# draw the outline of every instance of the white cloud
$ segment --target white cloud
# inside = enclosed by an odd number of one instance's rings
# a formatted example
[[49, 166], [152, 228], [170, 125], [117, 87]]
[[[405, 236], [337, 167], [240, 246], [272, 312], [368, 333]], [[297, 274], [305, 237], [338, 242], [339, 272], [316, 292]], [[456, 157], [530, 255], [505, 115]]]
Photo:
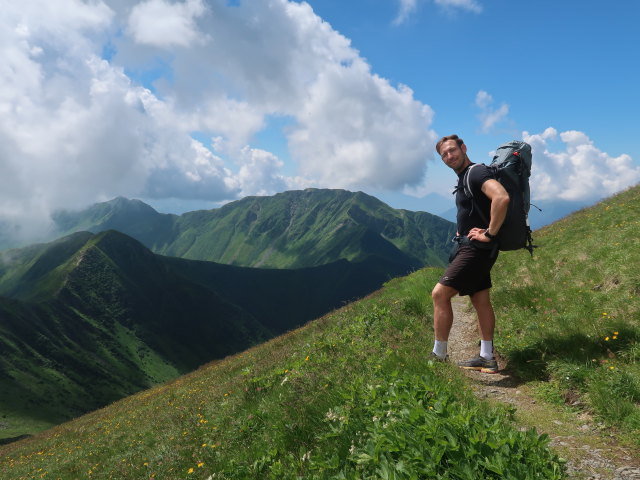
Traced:
[[[530, 181], [533, 199], [541, 200], [558, 199], [575, 201], [588, 200], [598, 200], [611, 195], [640, 182], [640, 167], [635, 167], [631, 157], [626, 154], [614, 157], [596, 147], [593, 142], [585, 133], [577, 131], [568, 131], [559, 133], [551, 127], [539, 134], [531, 134], [523, 131], [523, 140], [531, 144], [533, 153], [532, 175]], [[564, 145], [558, 150], [553, 150], [553, 145], [559, 138]]]
[[[222, 0], [209, 2], [207, 12], [198, 18], [198, 30], [208, 33], [207, 45], [195, 45], [172, 60], [173, 78], [171, 84], [158, 84], [159, 94], [171, 99], [175, 111], [191, 130], [205, 131], [218, 138], [219, 152], [238, 159], [255, 134], [264, 128], [270, 116], [287, 116], [293, 120], [286, 132], [291, 156], [304, 179], [287, 179], [287, 184], [311, 184], [324, 187], [365, 188], [370, 187], [395, 188], [419, 182], [424, 174], [426, 160], [433, 157], [431, 150], [436, 135], [430, 130], [432, 112], [430, 108], [416, 101], [408, 88], [391, 86], [387, 80], [375, 76], [347, 39], [316, 15], [308, 4], [279, 0], [270, 2], [247, 0], [231, 8]], [[140, 61], [140, 52], [129, 44], [122, 47], [120, 54], [123, 61]], [[345, 171], [353, 172], [353, 176], [344, 175]]]
[[145, 172], [145, 182], [140, 192], [135, 194], [148, 198], [158, 199], [165, 198], [180, 198], [206, 200], [221, 200], [235, 197], [240, 191], [239, 185], [232, 172], [224, 166], [223, 160], [214, 154], [201, 143], [186, 136], [180, 137], [169, 131], [169, 136], [164, 138], [154, 138], [149, 142], [150, 150], [144, 153], [152, 162], [152, 167]]
[[477, 107], [482, 108], [480, 109], [485, 109], [489, 107], [493, 101], [493, 97], [485, 91], [482, 91], [482, 90], [477, 93], [475, 102]]
[[[305, 186], [392, 189], [419, 184], [424, 176], [426, 161], [433, 157], [432, 109], [416, 100], [408, 87], [396, 86], [376, 75], [347, 39], [316, 15], [308, 4], [284, 0], [247, 0], [232, 6], [225, 0], [148, 0], [132, 4], [126, 1], [35, 0], [21, 4], [5, 4], [0, 21], [0, 145], [0, 221], [28, 216], [42, 227], [53, 209], [78, 207], [120, 195], [132, 197], [220, 200]], [[283, 162], [273, 153], [250, 145], [274, 116], [292, 119], [284, 134], [299, 176], [285, 177]], [[194, 140], [191, 136], [216, 138], [214, 150]]]
[[481, 90], [477, 93], [475, 103], [480, 111], [478, 117], [481, 123], [481, 130], [483, 133], [487, 133], [492, 130], [494, 126], [506, 119], [509, 112], [509, 105], [502, 103], [498, 109], [493, 108], [494, 99], [488, 92]]
[[[482, 13], [482, 5], [475, 0], [434, 0], [434, 4], [438, 6], [446, 12], [451, 13], [461, 10], [477, 13]], [[406, 22], [409, 18], [417, 9], [419, 0], [396, 0], [399, 4], [399, 9], [397, 15], [392, 22], [392, 24], [397, 26]]]
[[280, 173], [284, 163], [271, 153], [261, 149], [252, 148], [245, 146], [242, 150], [238, 160], [241, 166], [238, 176], [238, 180], [241, 187], [241, 195], [266, 195], [276, 192], [286, 190], [289, 186], [289, 181]]
[[[231, 198], [239, 191], [228, 178], [232, 173], [220, 167], [204, 170], [198, 163], [202, 156], [187, 132], [174, 125], [171, 108], [144, 88], [133, 85], [122, 69], [96, 56], [102, 45], [101, 35], [111, 26], [113, 12], [102, 3], [59, 2], [68, 15], [62, 15], [46, 1], [40, 5], [50, 22], [41, 21], [41, 11], [32, 1], [23, 6], [3, 10], [0, 49], [6, 68], [0, 71], [0, 166], [4, 174], [0, 178], [0, 219], [11, 224], [20, 223], [19, 231], [28, 236], [47, 228], [50, 211], [60, 208], [81, 206], [118, 195], [135, 196], [162, 191], [164, 179], [172, 172], [172, 192], [184, 186], [180, 193], [215, 199]], [[194, 170], [199, 168], [202, 173], [197, 181], [187, 182]]]
[[434, 0], [435, 4], [439, 6], [448, 10], [452, 10], [457, 9], [466, 10], [475, 13], [481, 13], [483, 9], [480, 3], [475, 0]]
[[399, 0], [400, 8], [398, 14], [392, 23], [395, 25], [399, 25], [405, 22], [412, 13], [416, 10], [417, 6], [417, 0]]
[[143, 44], [165, 48], [173, 46], [187, 47], [194, 42], [204, 40], [203, 36], [198, 30], [195, 19], [204, 13], [205, 7], [201, 0], [188, 0], [183, 3], [171, 3], [164, 0], [149, 0], [134, 6], [129, 17], [128, 24], [129, 31], [136, 42]]
[[384, 79], [370, 74], [368, 66], [360, 60], [347, 67], [337, 65], [323, 73], [309, 91], [309, 101], [299, 119], [300, 123], [289, 135], [290, 148], [293, 155], [298, 158], [302, 175], [317, 180], [319, 184], [345, 188], [366, 188], [393, 190], [418, 183], [423, 177], [426, 166], [425, 159], [429, 157], [436, 139], [434, 133], [428, 129], [432, 119], [432, 112], [430, 108], [413, 99], [412, 92], [408, 87], [394, 88]]

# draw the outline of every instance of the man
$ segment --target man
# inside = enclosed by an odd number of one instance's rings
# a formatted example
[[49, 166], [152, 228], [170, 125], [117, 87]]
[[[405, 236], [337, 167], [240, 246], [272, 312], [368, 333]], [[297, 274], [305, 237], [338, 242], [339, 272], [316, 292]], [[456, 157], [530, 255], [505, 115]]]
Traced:
[[[469, 295], [473, 306], [477, 314], [481, 339], [480, 356], [458, 363], [460, 367], [481, 371], [485, 373], [497, 373], [498, 367], [493, 352], [493, 339], [495, 323], [495, 316], [490, 297], [491, 280], [490, 271], [496, 261], [498, 250], [494, 240], [504, 222], [509, 202], [508, 193], [500, 183], [493, 178], [489, 170], [482, 164], [474, 165], [468, 158], [466, 145], [456, 134], [441, 138], [435, 147], [445, 164], [456, 172], [459, 179], [456, 191], [457, 221], [457, 250], [453, 255], [445, 272], [432, 291], [434, 314], [435, 343], [432, 355], [435, 360], [447, 361], [447, 343], [453, 320], [451, 300], [457, 294], [462, 296]], [[463, 178], [469, 168], [468, 182], [473, 194], [473, 199], [464, 194]], [[489, 220], [488, 226], [483, 218]]]

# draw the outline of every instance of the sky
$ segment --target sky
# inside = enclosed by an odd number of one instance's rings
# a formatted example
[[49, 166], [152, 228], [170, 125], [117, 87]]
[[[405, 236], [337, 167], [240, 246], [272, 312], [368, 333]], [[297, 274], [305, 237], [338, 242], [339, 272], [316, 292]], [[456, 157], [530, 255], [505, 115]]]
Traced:
[[532, 198], [539, 201], [592, 203], [640, 182], [639, 112], [640, 36], [640, 3], [635, 0], [596, 1], [438, 0], [97, 0], [0, 0], [0, 224], [19, 236], [35, 236], [50, 224], [52, 211], [76, 209], [119, 196], [142, 199], [160, 211], [174, 213], [217, 206], [248, 195], [268, 195], [287, 190], [309, 188], [340, 188], [372, 194], [394, 207], [439, 212], [451, 206], [454, 173], [443, 165], [433, 147], [441, 136], [456, 133], [464, 139], [472, 161], [489, 163], [496, 146], [515, 138], [533, 145]]

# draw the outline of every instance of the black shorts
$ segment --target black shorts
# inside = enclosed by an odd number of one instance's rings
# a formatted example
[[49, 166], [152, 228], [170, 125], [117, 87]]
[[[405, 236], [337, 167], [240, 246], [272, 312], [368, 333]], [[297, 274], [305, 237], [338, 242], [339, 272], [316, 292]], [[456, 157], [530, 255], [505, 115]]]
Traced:
[[461, 245], [439, 281], [443, 285], [451, 287], [457, 290], [460, 296], [471, 295], [483, 290], [488, 289], [492, 287], [490, 272], [497, 258], [497, 252], [491, 249], [482, 249], [469, 245]]

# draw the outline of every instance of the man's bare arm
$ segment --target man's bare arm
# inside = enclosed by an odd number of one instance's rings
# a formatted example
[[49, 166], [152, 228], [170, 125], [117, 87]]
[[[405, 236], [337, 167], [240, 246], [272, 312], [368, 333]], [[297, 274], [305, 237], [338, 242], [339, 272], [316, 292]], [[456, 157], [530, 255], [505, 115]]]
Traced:
[[508, 193], [498, 181], [493, 179], [489, 179], [483, 183], [481, 190], [489, 199], [491, 203], [490, 210], [490, 216], [488, 229], [472, 228], [468, 235], [469, 239], [484, 242], [492, 241], [484, 234], [487, 229], [492, 235], [496, 235], [499, 231], [505, 219], [509, 202], [510, 201]]

